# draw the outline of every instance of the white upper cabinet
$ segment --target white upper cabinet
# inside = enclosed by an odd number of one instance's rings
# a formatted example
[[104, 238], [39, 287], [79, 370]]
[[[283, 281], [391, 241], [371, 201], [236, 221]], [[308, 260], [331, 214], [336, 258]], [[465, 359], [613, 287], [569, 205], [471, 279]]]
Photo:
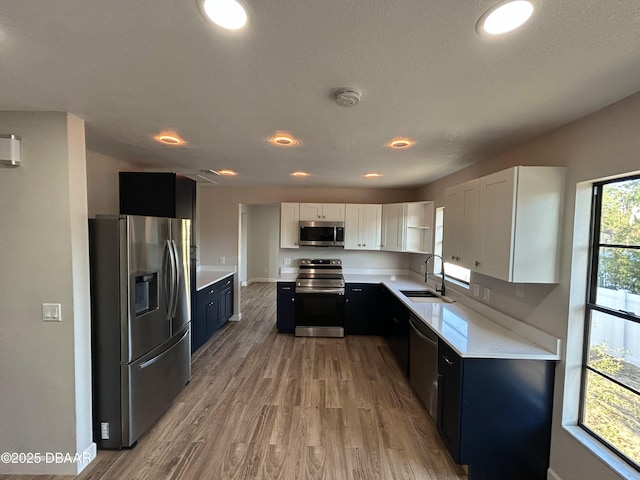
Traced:
[[308, 203], [301, 203], [299, 212], [300, 216], [300, 221], [316, 221], [339, 222], [345, 222], [345, 204], [330, 204]]
[[346, 214], [345, 219], [345, 249], [362, 250], [380, 250], [381, 236], [382, 205], [372, 204], [346, 204], [345, 210]]
[[281, 203], [280, 230], [280, 248], [299, 248], [298, 241], [299, 209], [299, 203]]
[[434, 203], [429, 201], [403, 203], [388, 204], [382, 205], [382, 250], [403, 252], [424, 253], [432, 253], [433, 243]]
[[444, 235], [443, 246], [445, 261], [456, 264], [485, 275], [513, 283], [558, 283], [557, 267], [560, 226], [564, 193], [564, 179], [565, 169], [561, 167], [530, 167], [518, 166], [445, 189]]
[[479, 246], [478, 244], [476, 271], [492, 277], [515, 283], [558, 283], [558, 248], [564, 196], [564, 183], [565, 169], [561, 167], [538, 167], [518, 166], [480, 178]]
[[382, 236], [381, 249], [387, 251], [395, 251], [399, 252], [403, 250], [403, 236], [405, 224], [404, 207], [404, 203], [395, 203], [393, 204], [384, 204], [382, 207]]
[[479, 191], [480, 179], [475, 179], [459, 185], [445, 189], [444, 229], [443, 242], [443, 257], [445, 262], [453, 263], [468, 269], [474, 269], [477, 258], [476, 250], [478, 243], [479, 211]]

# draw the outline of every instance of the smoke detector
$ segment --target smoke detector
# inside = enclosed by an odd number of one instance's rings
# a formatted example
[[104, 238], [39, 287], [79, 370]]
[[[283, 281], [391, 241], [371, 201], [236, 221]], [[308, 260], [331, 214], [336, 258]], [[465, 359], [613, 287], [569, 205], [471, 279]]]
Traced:
[[348, 88], [338, 90], [335, 94], [335, 99], [337, 104], [344, 107], [352, 107], [358, 105], [360, 101], [360, 92], [356, 90]]

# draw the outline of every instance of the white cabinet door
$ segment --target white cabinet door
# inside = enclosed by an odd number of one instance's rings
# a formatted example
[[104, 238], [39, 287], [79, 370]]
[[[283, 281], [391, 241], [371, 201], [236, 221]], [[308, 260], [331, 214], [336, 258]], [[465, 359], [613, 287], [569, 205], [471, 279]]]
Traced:
[[443, 258], [447, 262], [462, 266], [469, 269], [474, 269], [477, 258], [476, 251], [478, 247], [479, 183], [479, 179], [475, 179], [459, 185], [447, 188], [445, 194], [444, 226], [443, 241]]
[[361, 234], [360, 225], [361, 205], [349, 204], [346, 205], [345, 220], [345, 247], [343, 248], [353, 250], [361, 248]]
[[301, 203], [299, 213], [299, 221], [322, 221], [322, 204], [310, 203]]
[[308, 203], [300, 203], [300, 221], [316, 221], [339, 222], [345, 222], [345, 204], [330, 204]]
[[366, 250], [380, 250], [381, 232], [382, 205], [370, 204], [347, 204], [345, 208], [345, 249]]
[[345, 222], [345, 204], [323, 204], [322, 209], [322, 220], [330, 222]]
[[457, 263], [462, 266], [471, 270], [475, 268], [475, 264], [477, 257], [479, 227], [480, 187], [480, 182], [478, 178], [461, 184], [460, 189], [462, 212], [460, 228], [461, 232], [459, 248], [459, 256]]
[[404, 245], [403, 238], [405, 221], [404, 208], [404, 203], [396, 203], [394, 204], [384, 204], [382, 210], [382, 250], [391, 251], [403, 251]]
[[443, 258], [445, 262], [458, 264], [460, 256], [460, 250], [462, 226], [462, 197], [459, 186], [445, 188], [444, 214], [443, 225]]
[[381, 240], [382, 207], [382, 205], [371, 204], [369, 205], [362, 205], [361, 212], [361, 249], [366, 250], [380, 250]]
[[280, 229], [280, 248], [299, 248], [298, 241], [299, 208], [299, 203], [282, 203], [281, 206]]
[[515, 190], [517, 169], [513, 168], [480, 178], [480, 247], [477, 253], [477, 261], [476, 270], [480, 273], [496, 278], [508, 280], [512, 267], [512, 259], [516, 202], [516, 194]]

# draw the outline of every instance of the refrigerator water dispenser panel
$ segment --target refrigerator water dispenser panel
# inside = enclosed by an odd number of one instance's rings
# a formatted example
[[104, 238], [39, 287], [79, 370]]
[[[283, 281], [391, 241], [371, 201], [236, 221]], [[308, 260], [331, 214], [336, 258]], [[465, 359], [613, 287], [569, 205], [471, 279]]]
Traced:
[[158, 276], [158, 272], [156, 272], [139, 275], [135, 277], [135, 313], [137, 317], [158, 308], [158, 284], [157, 280]]

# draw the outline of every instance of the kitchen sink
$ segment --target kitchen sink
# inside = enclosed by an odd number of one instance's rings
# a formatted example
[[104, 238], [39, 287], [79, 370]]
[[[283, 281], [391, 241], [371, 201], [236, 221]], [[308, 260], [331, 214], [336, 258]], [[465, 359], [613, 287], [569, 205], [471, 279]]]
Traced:
[[401, 290], [400, 292], [404, 295], [411, 298], [414, 297], [438, 297], [435, 293], [429, 290]]
[[443, 302], [450, 303], [450, 300], [444, 298], [429, 290], [399, 290], [402, 294], [414, 303], [430, 303]]

